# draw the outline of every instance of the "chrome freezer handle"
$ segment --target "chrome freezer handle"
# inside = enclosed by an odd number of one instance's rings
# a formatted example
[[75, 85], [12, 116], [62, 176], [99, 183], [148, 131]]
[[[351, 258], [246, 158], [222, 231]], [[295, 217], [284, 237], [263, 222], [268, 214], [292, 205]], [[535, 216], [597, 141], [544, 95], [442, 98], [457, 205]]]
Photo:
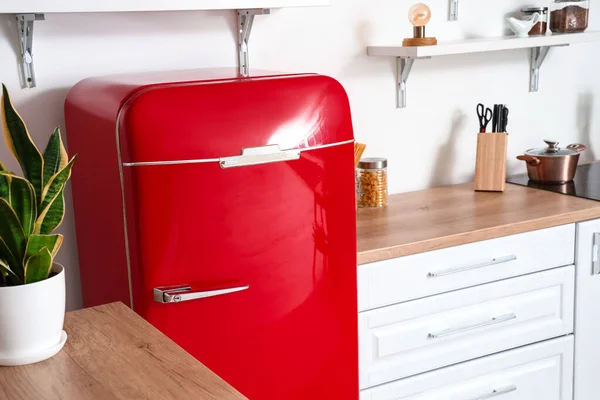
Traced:
[[248, 148], [242, 149], [242, 155], [238, 156], [225, 157], [219, 158], [219, 166], [224, 169], [226, 168], [239, 167], [287, 161], [296, 160], [300, 158], [301, 149], [283, 150], [280, 149], [279, 145], [267, 145], [267, 146]]
[[154, 301], [161, 303], [176, 303], [186, 301], [218, 296], [237, 292], [249, 289], [249, 286], [245, 286], [209, 291], [192, 291], [191, 287], [187, 285], [179, 285], [181, 286], [158, 287], [154, 289]]

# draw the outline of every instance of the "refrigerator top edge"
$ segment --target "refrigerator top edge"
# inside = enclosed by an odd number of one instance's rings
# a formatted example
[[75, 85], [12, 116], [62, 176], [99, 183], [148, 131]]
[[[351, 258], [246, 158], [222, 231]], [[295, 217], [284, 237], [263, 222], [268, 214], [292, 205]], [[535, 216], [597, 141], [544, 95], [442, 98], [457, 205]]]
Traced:
[[320, 148], [353, 141], [353, 134], [348, 97], [341, 84], [332, 78], [314, 74], [298, 75], [279, 75], [248, 78], [214, 79], [154, 84], [136, 87], [123, 98], [116, 120], [121, 159], [124, 164], [183, 163], [195, 160], [212, 160], [237, 157], [264, 147], [268, 151]]

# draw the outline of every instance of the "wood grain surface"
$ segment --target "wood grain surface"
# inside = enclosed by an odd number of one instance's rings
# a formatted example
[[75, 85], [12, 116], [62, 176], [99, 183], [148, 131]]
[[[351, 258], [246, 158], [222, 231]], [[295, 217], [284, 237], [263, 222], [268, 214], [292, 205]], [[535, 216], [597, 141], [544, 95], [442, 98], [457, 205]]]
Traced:
[[388, 207], [380, 209], [357, 209], [358, 265], [484, 240], [576, 222], [600, 218], [600, 202], [508, 184], [504, 193], [484, 192], [473, 192], [473, 183], [469, 183], [389, 196]]
[[405, 47], [427, 46], [432, 46], [437, 45], [437, 38], [433, 37], [426, 37], [424, 38], [407, 38], [403, 39], [403, 44], [401, 44]]
[[477, 139], [476, 168], [474, 182], [474, 190], [479, 191], [492, 191], [501, 192], [505, 190], [506, 184], [506, 176], [508, 135], [505, 133], [478, 133]]
[[112, 303], [107, 305], [66, 313], [65, 324], [68, 339], [63, 350], [51, 359], [39, 363], [18, 367], [0, 367], [0, 399], [5, 400], [123, 400], [142, 399], [146, 400], [199, 399], [240, 400], [246, 398], [122, 303]]

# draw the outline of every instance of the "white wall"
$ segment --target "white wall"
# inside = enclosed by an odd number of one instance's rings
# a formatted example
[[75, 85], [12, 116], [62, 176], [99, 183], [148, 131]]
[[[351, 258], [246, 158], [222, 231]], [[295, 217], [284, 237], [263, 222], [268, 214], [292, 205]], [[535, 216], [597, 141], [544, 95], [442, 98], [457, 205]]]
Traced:
[[[275, 10], [271, 15], [257, 17], [251, 39], [251, 63], [253, 67], [286, 71], [317, 72], [333, 76], [342, 82], [349, 94], [357, 140], [368, 144], [367, 155], [389, 157], [390, 191], [402, 192], [470, 180], [473, 174], [477, 125], [475, 109], [477, 103], [506, 103], [511, 107], [509, 152], [511, 173], [524, 172], [524, 166], [513, 159], [521, 150], [542, 145], [541, 138], [555, 138], [564, 144], [579, 141], [593, 146], [584, 159], [591, 159], [600, 153], [600, 137], [596, 134], [600, 129], [600, 75], [600, 43], [585, 44], [551, 50], [542, 71], [540, 93], [528, 94], [528, 52], [524, 50], [445, 57], [417, 61], [409, 81], [408, 109], [395, 109], [394, 62], [391, 58], [366, 57], [366, 44], [398, 43], [413, 31], [406, 18], [407, 9], [417, 0], [331, 0], [331, 7]], [[16, 30], [12, 16], [0, 15], [0, 80], [6, 83], [33, 136], [43, 146], [55, 124], [64, 128], [63, 101], [69, 88], [79, 80], [88, 76], [123, 72], [222, 66], [233, 66], [236, 61], [235, 13], [231, 11], [215, 12], [185, 12], [49, 15], [35, 26], [34, 51], [38, 88], [31, 90], [20, 90], [16, 62]], [[504, 34], [503, 19], [505, 14], [532, 2], [525, 0], [460, 0], [460, 21], [446, 22], [447, 0], [430, 0], [433, 17], [427, 32], [441, 40]], [[74, 227], [69, 192], [67, 217], [61, 229], [66, 239], [58, 260], [67, 267], [68, 309], [81, 307], [81, 298]], [[600, 28], [600, 6], [592, 9], [590, 29]], [[0, 145], [0, 160], [15, 168], [5, 147]]]

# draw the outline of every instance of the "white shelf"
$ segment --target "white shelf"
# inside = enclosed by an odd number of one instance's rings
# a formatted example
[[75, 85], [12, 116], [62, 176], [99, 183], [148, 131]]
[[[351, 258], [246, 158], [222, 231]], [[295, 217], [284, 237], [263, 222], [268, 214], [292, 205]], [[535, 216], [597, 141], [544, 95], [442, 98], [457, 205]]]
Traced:
[[35, 22], [44, 20], [47, 13], [131, 12], [166, 11], [217, 10], [237, 10], [239, 72], [241, 76], [249, 76], [249, 39], [255, 15], [269, 14], [272, 8], [311, 6], [329, 6], [329, 0], [0, 0], [0, 14], [14, 14], [17, 21], [17, 33], [19, 37], [20, 57], [20, 79], [22, 88], [32, 88], [36, 87], [33, 58], [33, 35]]
[[525, 38], [513, 36], [491, 38], [471, 39], [453, 42], [442, 42], [435, 46], [404, 47], [399, 45], [393, 46], [367, 46], [367, 52], [368, 56], [387, 56], [397, 58], [397, 100], [398, 108], [406, 108], [406, 93], [407, 81], [416, 59], [429, 58], [439, 56], [487, 52], [520, 49], [530, 49], [530, 92], [538, 92], [540, 69], [550, 48], [578, 43], [600, 41], [600, 31], [589, 31], [589, 32], [566, 34], [555, 34], [551, 35]]
[[399, 46], [369, 46], [366, 53], [371, 56], [389, 56], [405, 58], [420, 58], [449, 55], [485, 52], [529, 48], [567, 45], [574, 43], [600, 41], [600, 31], [591, 31], [589, 32], [566, 34], [555, 34], [547, 36], [529, 37], [524, 38], [513, 36], [494, 38], [471, 39], [453, 42], [440, 43], [436, 46], [405, 47]]
[[329, 5], [329, 0], [0, 0], [0, 13], [9, 14], [44, 13], [66, 13], [89, 12], [118, 12], [151, 11], [219, 10], [234, 9], [278, 8], [287, 7], [314, 6], [324, 6]]

